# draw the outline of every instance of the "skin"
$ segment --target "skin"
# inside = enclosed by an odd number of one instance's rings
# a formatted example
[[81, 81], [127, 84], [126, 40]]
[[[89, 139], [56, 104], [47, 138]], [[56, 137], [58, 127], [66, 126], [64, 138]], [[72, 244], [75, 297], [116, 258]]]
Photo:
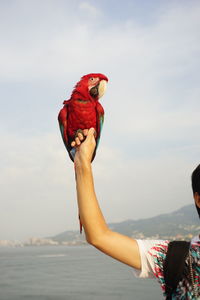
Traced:
[[108, 228], [98, 202], [95, 192], [91, 161], [96, 144], [94, 136], [95, 132], [93, 128], [88, 129], [90, 130], [84, 129], [83, 134], [79, 133], [75, 140], [70, 144], [74, 147], [76, 147], [76, 153], [74, 161], [76, 180], [77, 198], [80, 217], [85, 233], [87, 242], [106, 254], [121, 262], [137, 269], [141, 269], [141, 262], [139, 250], [136, 240], [113, 231]]
[[194, 196], [195, 203], [200, 209], [200, 196], [197, 191], [196, 193], [195, 191]]

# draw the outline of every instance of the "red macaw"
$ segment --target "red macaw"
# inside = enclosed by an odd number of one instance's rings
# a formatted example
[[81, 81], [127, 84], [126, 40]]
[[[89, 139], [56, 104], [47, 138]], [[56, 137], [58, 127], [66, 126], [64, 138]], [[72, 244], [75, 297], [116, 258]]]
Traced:
[[95, 140], [96, 138], [96, 146], [92, 160], [94, 159], [99, 142], [104, 119], [104, 110], [102, 106], [98, 101], [100, 97], [102, 97], [105, 92], [108, 79], [105, 75], [96, 73], [92, 73], [82, 77], [80, 81], [76, 85], [73, 91], [69, 100], [63, 102], [64, 106], [60, 111], [58, 117], [59, 124], [62, 137], [64, 143], [67, 150], [72, 161], [74, 161], [75, 153], [75, 148], [71, 147], [71, 142], [75, 140], [75, 138], [80, 131], [81, 133], [83, 129], [88, 129], [92, 127], [95, 129], [96, 133]]
[[[71, 146], [71, 142], [74, 141], [78, 133], [85, 129], [94, 128], [96, 132], [95, 138], [96, 140], [96, 147], [93, 156], [92, 160], [94, 159], [99, 142], [102, 128], [104, 120], [104, 110], [99, 102], [99, 98], [103, 96], [105, 92], [108, 79], [105, 75], [97, 73], [92, 73], [82, 77], [80, 81], [76, 85], [73, 91], [69, 100], [63, 102], [64, 106], [60, 111], [58, 117], [59, 124], [62, 137], [64, 143], [67, 150], [72, 161], [74, 161], [75, 153], [75, 148]], [[80, 234], [82, 231], [82, 224], [79, 215], [80, 229]]]

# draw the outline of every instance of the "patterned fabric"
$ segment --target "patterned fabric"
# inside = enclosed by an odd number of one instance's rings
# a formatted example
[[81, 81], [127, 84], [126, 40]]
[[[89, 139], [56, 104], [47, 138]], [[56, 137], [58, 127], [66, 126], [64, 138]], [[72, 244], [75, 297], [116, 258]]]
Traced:
[[[163, 266], [167, 251], [168, 247], [169, 241], [162, 241], [164, 242], [156, 243], [148, 252], [152, 257], [154, 262], [154, 266], [153, 271], [160, 284], [163, 291], [164, 296], [166, 297], [165, 290], [165, 285], [163, 271]], [[191, 246], [189, 251], [192, 259], [192, 267], [194, 276], [195, 286], [200, 300], [200, 242], [198, 239], [196, 242], [192, 242]], [[193, 292], [190, 276], [185, 274], [183, 278], [179, 283], [176, 290], [176, 293], [174, 293], [172, 299], [175, 300], [186, 300], [193, 299], [197, 300], [194, 295]], [[186, 263], [188, 271], [189, 273], [189, 255], [187, 259], [186, 258]]]

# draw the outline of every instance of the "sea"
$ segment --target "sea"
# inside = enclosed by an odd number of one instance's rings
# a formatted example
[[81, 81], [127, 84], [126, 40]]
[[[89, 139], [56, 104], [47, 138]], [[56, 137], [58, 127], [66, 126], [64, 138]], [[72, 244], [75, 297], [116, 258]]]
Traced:
[[13, 248], [0, 248], [0, 300], [134, 300], [152, 300], [163, 299], [159, 284], [153, 279], [144, 279], [134, 278], [133, 269], [109, 257], [89, 245], [87, 246], [49, 246]]

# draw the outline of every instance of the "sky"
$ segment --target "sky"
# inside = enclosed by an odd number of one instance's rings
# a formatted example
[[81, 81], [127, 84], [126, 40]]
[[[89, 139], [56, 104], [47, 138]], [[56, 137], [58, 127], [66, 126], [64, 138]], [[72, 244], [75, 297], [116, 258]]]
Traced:
[[105, 110], [105, 121], [100, 143], [93, 167], [97, 197], [107, 222], [117, 222], [129, 219], [140, 219], [174, 211], [185, 205], [193, 203], [190, 180], [191, 172], [200, 162], [200, 149], [199, 140], [200, 124], [199, 120], [200, 100], [200, 1], [127, 0], [123, 1], [105, 0], [100, 1], [66, 0], [0, 0], [0, 83], [1, 93], [0, 126], [1, 148], [0, 199], [0, 239], [24, 240], [30, 237], [41, 237], [52, 236], [67, 230], [78, 230], [79, 226], [73, 165], [67, 154], [60, 136], [57, 119], [63, 100], [68, 99], [75, 84], [82, 75], [90, 73], [104, 73], [109, 79], [108, 88], [104, 97], [100, 100]]

